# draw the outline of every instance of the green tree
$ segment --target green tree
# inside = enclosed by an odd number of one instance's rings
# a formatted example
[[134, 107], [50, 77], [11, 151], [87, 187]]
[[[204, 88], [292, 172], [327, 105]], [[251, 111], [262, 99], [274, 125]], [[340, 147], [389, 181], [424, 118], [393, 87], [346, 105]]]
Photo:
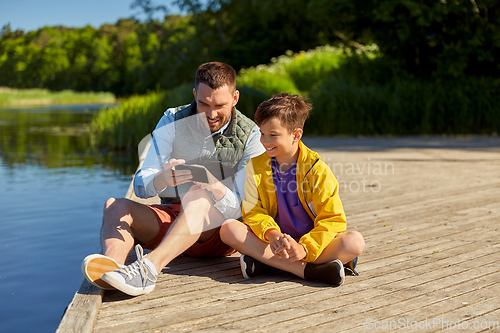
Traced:
[[316, 18], [330, 35], [342, 36], [346, 40], [367, 43], [374, 42], [379, 45], [381, 51], [389, 62], [416, 75], [424, 77], [436, 76], [453, 78], [465, 75], [481, 75], [498, 77], [500, 73], [500, 64], [497, 60], [500, 55], [500, 1], [496, 0], [477, 1], [473, 0], [403, 0], [399, 1], [387, 0], [370, 1], [352, 0], [312, 0], [308, 5], [308, 16]]

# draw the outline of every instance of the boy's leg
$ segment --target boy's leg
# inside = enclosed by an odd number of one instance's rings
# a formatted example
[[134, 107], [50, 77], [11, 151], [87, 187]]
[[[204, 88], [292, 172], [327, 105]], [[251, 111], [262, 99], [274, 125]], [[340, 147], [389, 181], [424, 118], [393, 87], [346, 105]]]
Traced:
[[362, 236], [359, 232], [355, 231], [348, 231], [350, 232], [339, 233], [332, 241], [323, 251], [321, 254], [313, 263], [318, 264], [326, 263], [338, 259], [343, 262], [341, 263], [346, 263], [350, 261], [359, 256], [362, 252], [364, 248], [365, 244], [364, 240]]
[[227, 244], [241, 253], [249, 256], [263, 263], [276, 268], [293, 273], [301, 278], [304, 278], [304, 268], [306, 263], [302, 261], [298, 261], [292, 262], [287, 259], [274, 255], [268, 243], [264, 242], [253, 233], [250, 228], [243, 223], [235, 220], [227, 220], [222, 226], [220, 231], [221, 239]]

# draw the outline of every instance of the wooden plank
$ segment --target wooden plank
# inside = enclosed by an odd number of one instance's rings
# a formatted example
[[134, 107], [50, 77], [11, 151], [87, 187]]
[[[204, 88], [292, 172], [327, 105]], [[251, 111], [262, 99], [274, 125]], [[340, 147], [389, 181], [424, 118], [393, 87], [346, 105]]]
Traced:
[[[474, 150], [405, 148], [392, 150], [369, 145], [371, 150], [358, 152], [323, 150], [319, 152], [328, 163], [342, 163], [345, 169], [348, 163], [392, 163], [396, 172], [385, 175], [362, 173], [337, 175], [340, 181], [380, 181], [381, 191], [340, 191], [348, 218], [348, 229], [362, 232], [368, 245], [360, 259], [360, 277], [348, 277], [342, 287], [336, 288], [304, 281], [288, 273], [274, 274], [246, 280], [241, 276], [236, 255], [228, 258], [210, 259], [177, 258], [163, 270], [154, 293], [132, 298], [117, 292], [106, 292], [94, 332], [124, 332], [229, 331], [233, 332], [264, 331], [288, 332], [297, 331], [365, 331], [368, 316], [378, 320], [399, 318], [416, 319], [438, 315], [451, 319], [456, 313], [474, 319], [493, 319], [500, 312], [498, 281], [500, 270], [499, 235], [500, 207], [497, 202], [500, 195], [500, 139], [491, 141], [482, 148], [482, 140], [473, 141]], [[429, 139], [412, 138], [414, 145], [430, 145]], [[383, 144], [396, 145], [399, 139], [390, 139]], [[439, 140], [453, 146], [457, 140]], [[341, 139], [353, 143], [357, 139]], [[321, 139], [323, 143], [334, 142]]]
[[83, 333], [92, 332], [93, 328], [102, 300], [103, 290], [92, 285], [84, 279], [80, 288], [75, 295], [72, 301], [66, 310], [56, 333], [69, 332], [81, 332]]

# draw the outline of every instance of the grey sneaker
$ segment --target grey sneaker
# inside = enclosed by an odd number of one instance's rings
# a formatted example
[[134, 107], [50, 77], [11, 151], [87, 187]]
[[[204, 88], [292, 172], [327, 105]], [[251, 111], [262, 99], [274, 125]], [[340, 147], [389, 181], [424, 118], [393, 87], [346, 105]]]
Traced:
[[155, 288], [157, 272], [153, 264], [143, 256], [143, 248], [137, 244], [135, 248], [138, 259], [131, 264], [122, 268], [106, 273], [102, 276], [102, 280], [119, 290], [131, 296], [136, 296], [152, 292]]

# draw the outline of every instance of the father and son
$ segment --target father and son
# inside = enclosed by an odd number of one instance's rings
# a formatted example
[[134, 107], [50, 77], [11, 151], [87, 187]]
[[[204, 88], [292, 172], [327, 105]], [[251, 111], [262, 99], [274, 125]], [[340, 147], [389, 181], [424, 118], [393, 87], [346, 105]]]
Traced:
[[[227, 256], [239, 251], [242, 276], [249, 278], [277, 269], [290, 272], [305, 280], [321, 282], [336, 286], [343, 284], [346, 273], [356, 275], [355, 266], [365, 244], [362, 235], [356, 231], [346, 232], [346, 218], [338, 191], [338, 182], [327, 164], [322, 161], [320, 156], [302, 143], [303, 127], [312, 106], [300, 96], [281, 93], [262, 103], [255, 112], [254, 122], [235, 109], [240, 95], [236, 87], [236, 73], [231, 66], [218, 62], [201, 64], [196, 74], [193, 102], [188, 105], [167, 109], [153, 133], [150, 147], [142, 166], [134, 177], [134, 192], [140, 198], [160, 196], [162, 205], [146, 205], [127, 199], [108, 199], [105, 204], [101, 234], [102, 254], [87, 255], [82, 264], [82, 273], [90, 283], [104, 289], [116, 289], [133, 296], [149, 293], [154, 290], [159, 272], [175, 258], [182, 254], [197, 257]], [[194, 181], [192, 171], [177, 167], [185, 164], [201, 165], [207, 169], [208, 182]], [[138, 260], [129, 265], [124, 264], [134, 245]], [[144, 256], [143, 248], [153, 250]]]

